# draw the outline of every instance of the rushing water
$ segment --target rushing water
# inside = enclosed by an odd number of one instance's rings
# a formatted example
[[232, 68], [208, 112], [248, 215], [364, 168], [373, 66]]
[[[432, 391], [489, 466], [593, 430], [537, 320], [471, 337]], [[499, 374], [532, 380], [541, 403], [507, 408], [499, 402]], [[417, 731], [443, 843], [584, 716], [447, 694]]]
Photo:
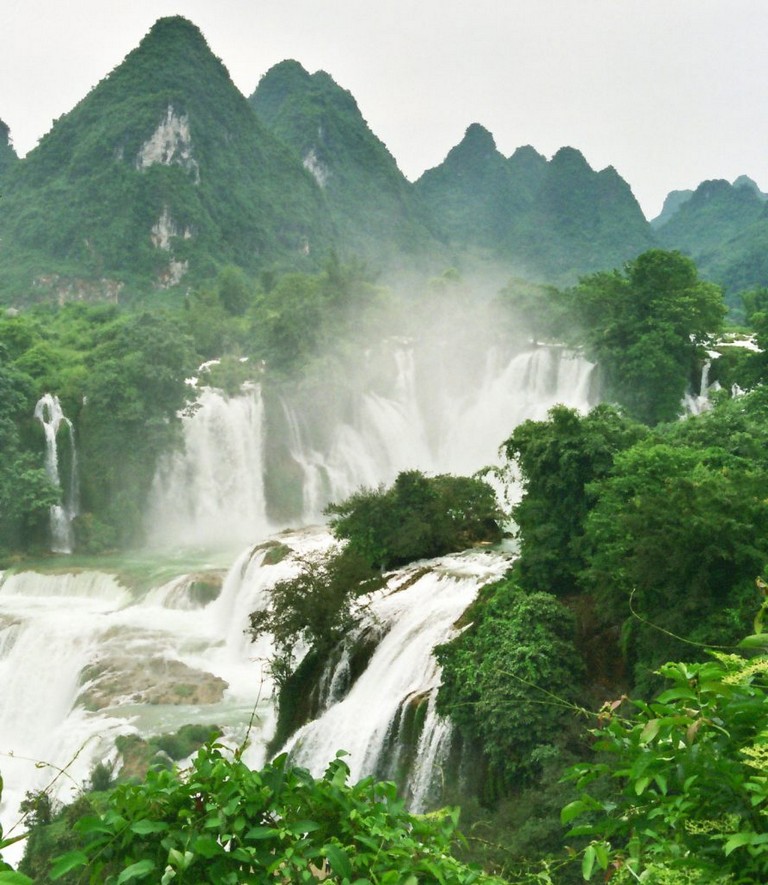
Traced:
[[[476, 357], [482, 371], [452, 375], [421, 364], [416, 350], [397, 342], [382, 369], [380, 354], [361, 367], [341, 392], [312, 401], [283, 392], [267, 407], [258, 385], [232, 397], [204, 388], [196, 412], [185, 420], [185, 449], [163, 465], [155, 482], [148, 515], [149, 536], [160, 546], [188, 546], [226, 541], [244, 543], [288, 524], [308, 525], [322, 519], [322, 510], [329, 502], [342, 500], [359, 488], [390, 483], [402, 469], [469, 474], [498, 461], [498, 448], [515, 426], [527, 418], [540, 419], [558, 402], [583, 410], [589, 407], [593, 366], [577, 355], [557, 347], [535, 347], [518, 354], [504, 355], [494, 349]], [[278, 489], [271, 494], [296, 501], [294, 507], [271, 519], [268, 488]]]
[[[560, 348], [536, 347], [519, 354], [475, 353], [472, 372], [446, 357], [440, 366], [428, 365], [408, 342], [396, 342], [387, 354], [376, 354], [338, 390], [330, 386], [323, 396], [249, 387], [236, 397], [203, 388], [195, 414], [184, 419], [184, 449], [159, 469], [148, 510], [149, 533], [160, 547], [240, 547], [215, 600], [195, 589], [212, 570], [201, 568], [137, 595], [111, 575], [98, 572], [51, 575], [28, 573], [0, 575], [0, 767], [4, 776], [3, 817], [8, 830], [23, 794], [55, 782], [54, 793], [66, 800], [83, 784], [95, 762], [115, 760], [114, 741], [119, 734], [172, 732], [187, 723], [219, 724], [232, 742], [243, 742], [253, 714], [246, 760], [261, 765], [275, 724], [267, 659], [272, 648], [268, 637], [252, 643], [245, 632], [249, 613], [266, 605], [273, 582], [295, 575], [301, 557], [327, 548], [332, 542], [325, 529], [307, 529], [278, 535], [267, 544], [257, 543], [288, 523], [306, 525], [317, 519], [328, 501], [341, 499], [359, 487], [389, 483], [401, 469], [467, 473], [496, 461], [498, 447], [516, 425], [527, 418], [542, 419], [556, 402], [584, 410], [589, 407], [592, 365]], [[413, 808], [428, 807], [441, 762], [450, 744], [450, 726], [435, 713], [434, 698], [440, 675], [431, 649], [451, 636], [456, 621], [481, 586], [504, 572], [508, 561], [500, 554], [472, 552], [416, 565], [390, 575], [386, 589], [374, 595], [358, 628], [324, 673], [325, 701], [319, 717], [289, 739], [294, 759], [319, 773], [339, 748], [347, 749], [353, 775], [404, 776]], [[59, 483], [58, 434], [67, 423], [55, 397], [46, 397], [37, 414], [47, 433], [49, 475]], [[378, 639], [364, 672], [349, 685], [349, 652], [361, 635]], [[71, 438], [70, 491], [62, 490], [62, 511], [76, 513], [76, 466]], [[405, 733], [417, 707], [422, 725], [415, 747], [406, 748]], [[71, 549], [71, 536], [57, 536], [57, 549]]]

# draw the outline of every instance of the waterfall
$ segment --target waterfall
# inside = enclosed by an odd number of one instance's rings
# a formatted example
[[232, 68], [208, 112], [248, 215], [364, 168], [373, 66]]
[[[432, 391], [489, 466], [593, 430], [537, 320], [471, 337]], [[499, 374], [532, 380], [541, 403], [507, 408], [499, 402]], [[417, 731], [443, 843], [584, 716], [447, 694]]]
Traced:
[[[175, 731], [188, 722], [220, 726], [231, 743], [243, 743], [250, 720], [255, 716], [247, 750], [249, 763], [259, 767], [266, 761], [265, 746], [274, 729], [273, 687], [264, 664], [272, 646], [268, 636], [253, 644], [245, 634], [248, 613], [266, 605], [265, 591], [273, 582], [295, 575], [299, 563], [291, 557], [269, 564], [280, 544], [276, 541], [246, 550], [229, 570], [218, 597], [205, 603], [196, 602], [191, 590], [200, 574], [180, 575], [143, 594], [130, 593], [113, 575], [92, 571], [64, 574], [0, 573], [0, 765], [3, 777], [3, 823], [6, 833], [18, 818], [17, 808], [27, 792], [45, 788], [55, 780], [52, 797], [68, 803], [75, 796], [96, 762], [115, 759], [114, 741], [120, 734], [152, 735]], [[328, 546], [331, 537], [298, 532], [290, 541], [291, 548], [301, 554]], [[3, 854], [12, 859], [13, 849]], [[56, 778], [59, 768], [67, 772]]]
[[[526, 419], [541, 420], [557, 402], [584, 411], [590, 407], [593, 364], [561, 347], [537, 346], [511, 356], [494, 348], [475, 355], [472, 370], [453, 366], [451, 373], [421, 356], [412, 342], [390, 341], [388, 350], [370, 356], [363, 366], [328, 384], [321, 397], [314, 399], [289, 390], [273, 397], [267, 410], [259, 387], [252, 385], [235, 397], [207, 388], [201, 392], [194, 415], [184, 418], [184, 450], [163, 464], [155, 479], [148, 515], [149, 535], [157, 545], [214, 547], [252, 541], [280, 525], [317, 523], [329, 501], [341, 501], [359, 488], [391, 483], [400, 471], [414, 468], [429, 473], [469, 474], [499, 461], [498, 448], [518, 423]], [[268, 519], [268, 489], [294, 505], [276, 520]]]
[[690, 393], [686, 394], [683, 401], [683, 409], [685, 413], [693, 415], [698, 415], [708, 410], [711, 406], [709, 398], [709, 393], [720, 389], [720, 383], [717, 381], [710, 385], [709, 380], [709, 376], [713, 360], [719, 358], [720, 354], [715, 351], [709, 351], [708, 356], [702, 366], [699, 384], [699, 390], [698, 394]]
[[[58, 397], [46, 393], [35, 405], [34, 416], [43, 426], [46, 442], [46, 454], [45, 467], [50, 480], [60, 494], [60, 502], [50, 508], [51, 548], [53, 552], [70, 554], [73, 549], [73, 534], [72, 523], [79, 510], [79, 499], [76, 450], [73, 425], [63, 413]], [[67, 427], [69, 448], [68, 479], [66, 488], [62, 488], [59, 465], [59, 455], [57, 437], [62, 424]]]
[[264, 480], [264, 408], [260, 386], [248, 384], [240, 395], [231, 397], [213, 388], [202, 388], [193, 414], [183, 416], [184, 448], [162, 464], [155, 478], [148, 508], [149, 536], [154, 547], [166, 548], [174, 546], [236, 548], [267, 534], [269, 530], [265, 507]]
[[[435, 699], [441, 673], [431, 651], [457, 634], [455, 623], [474, 598], [481, 586], [502, 576], [509, 566], [509, 560], [500, 554], [474, 551], [420, 563], [392, 574], [385, 589], [370, 600], [367, 614], [349, 643], [372, 631], [383, 634], [366, 668], [341, 699], [335, 700], [333, 692], [324, 712], [293, 735], [285, 748], [293, 760], [318, 776], [339, 749], [345, 749], [353, 780], [372, 773], [406, 782], [410, 807], [422, 811], [434, 797], [434, 787], [450, 744], [450, 723], [435, 713]], [[414, 728], [403, 728], [412, 705], [427, 705], [415, 746], [406, 745]], [[344, 656], [324, 678], [332, 685], [347, 663]]]
[[[212, 567], [185, 575], [187, 568], [163, 569], [164, 578], [148, 591], [130, 591], [112, 576], [96, 572], [65, 575], [0, 574], [0, 750], [7, 808], [16, 807], [26, 791], [45, 787], [57, 766], [68, 770], [57, 782], [57, 798], [68, 800], [96, 761], [114, 759], [116, 735], [169, 733], [188, 723], [218, 724], [231, 742], [241, 742], [256, 710], [245, 760], [261, 766], [276, 723], [268, 661], [273, 648], [269, 636], [252, 643], [246, 632], [249, 613], [267, 605], [273, 583], [295, 576], [304, 556], [326, 550], [335, 542], [325, 530], [308, 529], [267, 536], [282, 525], [316, 521], [328, 501], [342, 499], [359, 487], [391, 482], [400, 470], [467, 473], [497, 461], [499, 446], [522, 419], [542, 419], [556, 402], [584, 410], [590, 406], [591, 364], [561, 348], [537, 346], [516, 354], [488, 348], [439, 346], [427, 355], [413, 342], [400, 339], [371, 350], [363, 362], [305, 386], [266, 391], [252, 384], [235, 396], [203, 387], [194, 412], [183, 417], [183, 448], [158, 467], [147, 512], [148, 533], [157, 546], [241, 549], [224, 577]], [[323, 675], [324, 704], [320, 715], [289, 739], [293, 759], [319, 773], [340, 748], [347, 750], [354, 777], [370, 774], [400, 780], [414, 810], [429, 807], [451, 740], [451, 724], [436, 713], [435, 698], [441, 675], [431, 650], [455, 635], [455, 624], [482, 585], [501, 576], [509, 564], [502, 554], [476, 551], [413, 565], [390, 575], [385, 589], [374, 594], [358, 627]], [[56, 446], [61, 423], [72, 430], [55, 397], [43, 397], [35, 413], [46, 431], [48, 472], [55, 483], [63, 479], [61, 511], [71, 516], [77, 509], [74, 441], [69, 436], [70, 467]], [[270, 494], [292, 501], [293, 512], [278, 520]], [[362, 673], [353, 649], [357, 637], [370, 656]], [[31, 758], [55, 766], [37, 769]], [[57, 536], [57, 548], [72, 547]]]

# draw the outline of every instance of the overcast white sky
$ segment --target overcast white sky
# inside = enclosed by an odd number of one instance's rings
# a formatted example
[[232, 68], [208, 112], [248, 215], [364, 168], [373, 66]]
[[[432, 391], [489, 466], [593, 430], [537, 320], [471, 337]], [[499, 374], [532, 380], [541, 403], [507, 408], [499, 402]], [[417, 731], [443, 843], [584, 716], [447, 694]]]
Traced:
[[409, 179], [440, 163], [471, 122], [480, 122], [494, 134], [499, 149], [508, 156], [519, 145], [530, 144], [548, 157], [564, 144], [579, 148], [596, 170], [612, 164], [627, 181], [649, 217], [656, 215], [668, 190], [693, 187], [707, 178], [733, 178], [746, 172], [768, 191], [768, 0], [0, 0], [0, 117], [9, 125], [16, 150], [24, 155], [50, 127], [52, 119], [68, 111], [136, 45], [159, 16], [181, 14], [195, 22], [229, 70], [236, 85], [248, 96], [271, 65], [293, 57], [311, 71], [323, 68], [354, 95], [371, 128], [385, 142]]

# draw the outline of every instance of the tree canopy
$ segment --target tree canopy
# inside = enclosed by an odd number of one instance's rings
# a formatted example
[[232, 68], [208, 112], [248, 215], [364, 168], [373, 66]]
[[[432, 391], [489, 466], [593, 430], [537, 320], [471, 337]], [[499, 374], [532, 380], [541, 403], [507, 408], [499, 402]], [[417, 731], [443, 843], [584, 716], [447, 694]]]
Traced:
[[588, 350], [601, 366], [605, 398], [621, 403], [632, 417], [652, 425], [664, 420], [674, 419], [680, 413], [680, 404], [701, 349], [721, 330], [725, 309], [721, 290], [713, 284], [701, 280], [692, 261], [680, 253], [651, 249], [627, 264], [624, 271], [601, 272], [584, 278], [567, 296]]

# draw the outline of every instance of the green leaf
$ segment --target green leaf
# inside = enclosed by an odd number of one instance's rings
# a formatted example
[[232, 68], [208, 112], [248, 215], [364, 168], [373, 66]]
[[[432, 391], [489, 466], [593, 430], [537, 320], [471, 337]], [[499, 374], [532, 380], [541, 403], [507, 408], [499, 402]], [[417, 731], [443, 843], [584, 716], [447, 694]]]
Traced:
[[247, 840], [263, 840], [275, 838], [279, 836], [279, 832], [275, 828], [264, 826], [256, 827], [251, 829], [246, 833], [244, 838]]
[[86, 865], [89, 861], [88, 856], [81, 851], [71, 851], [57, 858], [54, 863], [48, 876], [53, 880], [59, 879], [64, 875], [77, 867]]
[[582, 860], [582, 875], [584, 880], [588, 880], [591, 878], [596, 858], [596, 852], [593, 845], [589, 845], [585, 850]]
[[640, 734], [639, 741], [640, 745], [646, 745], [655, 738], [659, 731], [661, 720], [659, 719], [652, 719], [647, 721]]
[[585, 811], [587, 807], [586, 803], [581, 800], [576, 800], [567, 804], [561, 811], [560, 816], [562, 825], [565, 825]]
[[130, 827], [131, 831], [139, 835], [146, 835], [152, 833], [162, 832], [168, 830], [168, 824], [164, 822], [147, 819], [143, 819], [135, 822]]
[[759, 634], [753, 634], [746, 637], [739, 642], [737, 647], [747, 649], [756, 649], [754, 648], [768, 649], [768, 633], [763, 633]]
[[194, 842], [193, 847], [194, 851], [203, 857], [209, 859], [221, 853], [222, 847], [215, 838], [207, 836], [199, 836]]
[[4, 849], [9, 846], [17, 843], [27, 838], [28, 833], [24, 833], [6, 839], [0, 840], [0, 850]]
[[348, 878], [352, 876], [353, 872], [352, 866], [346, 853], [341, 847], [331, 844], [327, 844], [323, 848], [321, 853], [327, 858], [335, 874]]
[[0, 885], [34, 885], [33, 880], [21, 873], [12, 870], [0, 872]]
[[640, 796], [645, 790], [651, 782], [651, 777], [645, 776], [639, 778], [635, 781], [634, 788], [636, 795]]
[[284, 830], [293, 835], [301, 835], [318, 830], [322, 827], [318, 822], [309, 820], [301, 820], [287, 825]]
[[131, 865], [123, 870], [118, 877], [117, 881], [117, 885], [122, 885], [122, 883], [135, 879], [140, 879], [145, 877], [155, 870], [155, 862], [149, 859], [145, 859]]
[[73, 829], [77, 832], [84, 834], [98, 833], [111, 834], [114, 830], [105, 823], [101, 817], [95, 816], [87, 816], [81, 818], [73, 824]]
[[725, 855], [728, 856], [737, 848], [751, 844], [755, 836], [755, 834], [751, 832], [740, 832], [729, 837], [725, 844], [724, 851]]

